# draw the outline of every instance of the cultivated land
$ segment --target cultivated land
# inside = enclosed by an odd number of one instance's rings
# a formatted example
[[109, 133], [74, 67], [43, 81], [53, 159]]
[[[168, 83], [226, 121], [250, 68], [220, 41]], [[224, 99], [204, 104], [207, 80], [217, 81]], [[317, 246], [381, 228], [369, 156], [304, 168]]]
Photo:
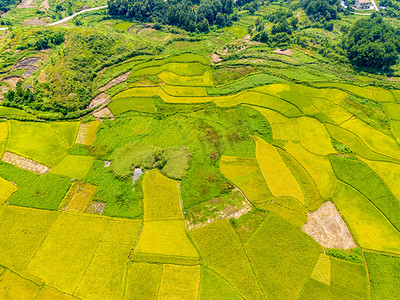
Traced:
[[[0, 19], [12, 21], [17, 26], [0, 36], [1, 88], [18, 91], [18, 78], [23, 78], [22, 86], [40, 87], [43, 98], [34, 105], [0, 106], [0, 299], [361, 299], [398, 299], [400, 292], [400, 86], [395, 73], [391, 80], [382, 75], [363, 76], [346, 67], [337, 66], [315, 50], [296, 46], [284, 52], [245, 38], [256, 18], [278, 10], [276, 5], [262, 6], [253, 16], [243, 9], [239, 20], [231, 26], [214, 30], [207, 34], [189, 34], [174, 27], [146, 26], [131, 19], [116, 20], [101, 10], [83, 14], [59, 27], [21, 27], [22, 20], [35, 18], [35, 8], [14, 8]], [[44, 29], [46, 34], [61, 32], [67, 37], [64, 42], [44, 50], [30, 48]], [[40, 14], [42, 20], [55, 21], [57, 1], [31, 1], [33, 7], [51, 7]], [[88, 1], [89, 7], [104, 5], [105, 1]], [[322, 28], [312, 28], [316, 36], [323, 35]], [[79, 10], [75, 1], [71, 2], [71, 13]], [[330, 35], [341, 34], [336, 27]], [[303, 11], [298, 17], [308, 19]]]

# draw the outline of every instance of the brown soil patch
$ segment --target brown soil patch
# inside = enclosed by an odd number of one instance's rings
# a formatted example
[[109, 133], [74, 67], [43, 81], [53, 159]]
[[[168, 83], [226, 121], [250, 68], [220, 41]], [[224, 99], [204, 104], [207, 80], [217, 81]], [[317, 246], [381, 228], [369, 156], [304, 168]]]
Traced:
[[325, 248], [337, 248], [346, 249], [355, 248], [356, 245], [345, 223], [341, 217], [335, 206], [332, 202], [326, 202], [315, 212], [308, 214], [308, 223], [303, 226], [302, 230], [311, 236]]
[[16, 87], [16, 85], [18, 81], [24, 79], [20, 76], [10, 76], [12, 77], [7, 77], [2, 79], [1, 82], [4, 82], [10, 85], [12, 89], [15, 89]]
[[16, 154], [8, 152], [5, 152], [2, 161], [9, 163], [23, 169], [42, 175], [46, 173], [50, 170], [50, 168], [44, 165], [38, 163], [32, 160]]
[[140, 29], [135, 33], [137, 34], [141, 34], [145, 33], [149, 31], [155, 31], [155, 29], [154, 29], [149, 25], [148, 25], [145, 27]]
[[45, 25], [48, 23], [44, 21], [44, 20], [36, 18], [37, 19], [31, 20], [25, 20], [22, 24], [26, 26], [38, 26]]
[[96, 214], [102, 214], [105, 208], [106, 204], [107, 203], [101, 202], [94, 201], [90, 202], [85, 212], [85, 213]]
[[99, 89], [102, 93], [103, 92], [108, 89], [118, 84], [126, 81], [131, 72], [128, 72], [124, 74], [117, 77], [113, 79], [108, 83], [106, 85]]
[[4, 98], [4, 94], [8, 92], [7, 91], [10, 89], [6, 86], [0, 86], [0, 103], [3, 102]]
[[290, 49], [280, 50], [278, 47], [277, 49], [272, 52], [274, 52], [280, 55], [284, 55], [289, 56], [293, 54], [293, 53]]
[[97, 118], [101, 119], [102, 118], [107, 118], [114, 119], [114, 115], [112, 113], [107, 107], [103, 107], [93, 112], [93, 115]]
[[104, 93], [102, 93], [98, 95], [93, 99], [92, 100], [90, 104], [89, 103], [89, 108], [94, 108], [99, 106], [104, 105], [108, 103], [110, 99], [110, 96]]
[[37, 5], [32, 5], [33, 0], [22, 0], [22, 2], [16, 7], [19, 8], [35, 8], [36, 6]]
[[217, 63], [223, 60], [222, 58], [215, 53], [212, 54], [212, 59], [210, 60], [214, 63]]
[[45, 11], [45, 12], [49, 10], [50, 7], [49, 6], [48, 0], [44, 0], [40, 6], [39, 10], [41, 11]]

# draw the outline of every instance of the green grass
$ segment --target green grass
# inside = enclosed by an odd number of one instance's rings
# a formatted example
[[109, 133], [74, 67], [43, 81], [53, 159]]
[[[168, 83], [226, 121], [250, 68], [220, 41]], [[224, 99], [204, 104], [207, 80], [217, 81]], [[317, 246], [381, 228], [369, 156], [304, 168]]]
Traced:
[[65, 177], [55, 174], [47, 173], [41, 176], [18, 168], [6, 163], [0, 162], [0, 176], [9, 181], [15, 182], [19, 189], [8, 199], [9, 204], [42, 209], [57, 210], [64, 196], [67, 192], [71, 184], [71, 180]]
[[35, 116], [20, 109], [9, 107], [0, 106], [0, 116], [3, 117], [20, 117], [36, 119], [36, 116]]
[[267, 297], [274, 299], [290, 299], [297, 298], [311, 274], [319, 256], [322, 251], [322, 247], [310, 237], [299, 229], [274, 214], [270, 214], [260, 227], [245, 245], [245, 249], [261, 287]]
[[339, 182], [334, 193], [332, 195], [332, 199], [338, 208], [347, 223], [352, 234], [361, 247], [381, 251], [400, 253], [400, 234], [378, 209], [367, 199], [361, 194], [351, 187], [341, 182]]
[[242, 297], [250, 299], [263, 299], [264, 297], [258, 285], [249, 262], [240, 242], [233, 229], [227, 220], [220, 220], [203, 227], [191, 231], [190, 234], [195, 244], [199, 251], [205, 266], [215, 271], [226, 279]]
[[86, 156], [68, 155], [57, 165], [51, 169], [50, 173], [58, 174], [73, 178], [79, 180], [83, 180], [89, 171], [94, 161], [95, 157]]
[[336, 157], [331, 159], [332, 166], [335, 173], [339, 180], [343, 181], [357, 190], [367, 198], [374, 205], [381, 211], [397, 230], [400, 230], [400, 217], [397, 212], [400, 211], [400, 203], [377, 174], [365, 164], [357, 160]]
[[400, 292], [400, 275], [399, 271], [400, 267], [400, 258], [397, 256], [392, 256], [370, 252], [365, 252], [365, 256], [368, 268], [371, 287], [371, 295], [372, 299], [397, 299]]
[[220, 275], [208, 268], [203, 266], [201, 270], [201, 277], [199, 291], [199, 300], [223, 299], [223, 298], [227, 299], [238, 300], [243, 299], [233, 287], [229, 282]]
[[158, 296], [158, 291], [161, 283], [162, 271], [163, 268], [161, 264], [154, 264], [142, 262], [135, 262], [128, 265], [127, 279], [125, 291], [125, 295], [124, 299], [136, 299], [141, 300], [156, 299]]
[[52, 167], [58, 164], [66, 155], [67, 146], [63, 139], [52, 130], [49, 124], [43, 123], [20, 122], [16, 121], [9, 121], [9, 135], [6, 150], [32, 159], [41, 163], [43, 163]]
[[120, 22], [114, 25], [114, 29], [125, 32], [127, 32], [129, 28], [135, 24], [136, 23], [127, 22], [121, 21], [123, 22]]
[[[85, 180], [90, 183], [97, 186], [97, 191], [93, 200], [107, 203], [103, 214], [114, 217], [119, 217], [134, 218], [139, 216], [143, 213], [141, 208], [143, 195], [141, 180], [136, 181], [134, 187], [132, 184], [132, 178], [120, 179], [116, 178], [109, 169], [104, 167], [104, 162], [100, 160], [96, 160], [93, 164]], [[135, 187], [135, 191], [131, 190]]]
[[263, 222], [267, 216], [268, 216], [269, 212], [262, 210], [258, 208], [254, 208], [248, 213], [243, 215], [236, 219], [231, 219], [230, 222], [240, 240], [243, 243], [247, 242], [254, 233]]
[[42, 243], [52, 226], [56, 221], [60, 214], [57, 212], [53, 212], [19, 207], [7, 206], [3, 206], [0, 210], [0, 264], [7, 266], [15, 270], [24, 270]]
[[121, 299], [124, 291], [124, 279], [126, 271], [126, 264], [131, 250], [131, 246], [112, 243], [102, 242], [99, 245], [84, 275], [81, 280], [77, 289], [75, 295], [83, 299], [97, 299], [101, 298], [106, 299]]
[[45, 280], [48, 284], [68, 293], [73, 293], [77, 287], [82, 277], [85, 273], [100, 241], [102, 234], [106, 228], [107, 224], [107, 220], [103, 218], [91, 216], [86, 216], [81, 214], [63, 213], [53, 226], [28, 266], [27, 271], [32, 274]]
[[54, 123], [50, 123], [51, 129], [52, 129], [63, 138], [68, 147], [71, 148], [75, 142], [76, 136], [78, 132], [79, 128], [80, 122], [52, 122]]
[[148, 113], [153, 113], [157, 112], [153, 104], [153, 99], [151, 98], [142, 98], [138, 97], [136, 98], [130, 97], [132, 98], [119, 98], [112, 101], [108, 106], [114, 115], [119, 115], [129, 111], [134, 111]]

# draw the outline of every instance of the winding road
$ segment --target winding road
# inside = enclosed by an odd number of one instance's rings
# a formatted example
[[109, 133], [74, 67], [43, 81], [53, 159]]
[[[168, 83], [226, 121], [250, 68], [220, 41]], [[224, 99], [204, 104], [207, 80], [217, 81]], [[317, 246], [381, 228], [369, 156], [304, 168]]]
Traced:
[[[64, 18], [58, 21], [48, 24], [44, 25], [47, 26], [53, 26], [58, 25], [62, 23], [66, 22], [72, 19], [76, 16], [87, 12], [101, 9], [109, 7], [107, 6], [109, 5], [105, 5], [103, 6], [82, 10]], [[5, 28], [0, 28], [0, 31], [3, 31], [8, 29], [8, 27], [3, 27]]]

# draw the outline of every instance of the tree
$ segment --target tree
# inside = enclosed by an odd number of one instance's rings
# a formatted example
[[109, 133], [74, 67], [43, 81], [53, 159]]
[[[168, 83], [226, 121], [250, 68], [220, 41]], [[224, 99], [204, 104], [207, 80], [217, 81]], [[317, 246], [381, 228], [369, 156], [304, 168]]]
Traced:
[[374, 14], [368, 19], [363, 19], [356, 22], [345, 37], [342, 44], [348, 58], [352, 64], [358, 68], [378, 71], [386, 71], [397, 62], [400, 48], [400, 31], [382, 20], [384, 19]]

